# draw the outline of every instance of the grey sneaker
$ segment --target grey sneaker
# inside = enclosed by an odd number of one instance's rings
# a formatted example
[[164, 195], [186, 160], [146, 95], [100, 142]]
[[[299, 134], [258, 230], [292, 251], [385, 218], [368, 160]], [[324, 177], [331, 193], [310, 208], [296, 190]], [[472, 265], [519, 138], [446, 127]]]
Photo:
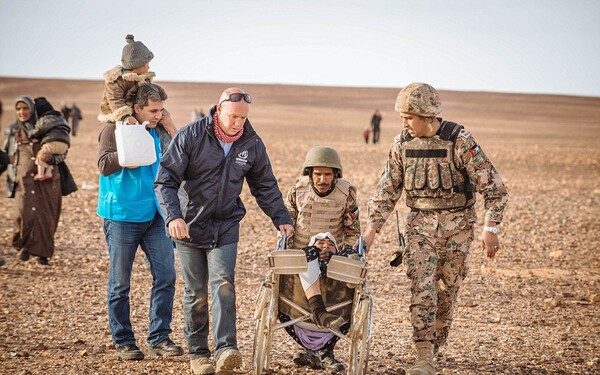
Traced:
[[314, 351], [310, 350], [300, 350], [294, 354], [293, 358], [293, 362], [298, 366], [304, 367], [308, 366], [312, 368], [320, 368], [320, 360], [318, 356]]
[[191, 360], [190, 362], [191, 370], [192, 374], [199, 375], [207, 375], [214, 374], [215, 370], [214, 366], [210, 363], [210, 359], [207, 357], [199, 357]]
[[232, 373], [234, 369], [241, 367], [242, 363], [242, 357], [239, 351], [236, 349], [230, 348], [232, 349], [227, 349], [221, 353], [216, 363], [216, 370], [217, 374], [227, 374]]
[[125, 360], [140, 360], [144, 359], [144, 353], [134, 344], [128, 344], [124, 345], [115, 345], [115, 357]]
[[170, 338], [167, 338], [155, 346], [148, 347], [149, 353], [154, 354], [160, 356], [179, 356], [183, 354], [183, 350], [181, 346], [175, 344]]

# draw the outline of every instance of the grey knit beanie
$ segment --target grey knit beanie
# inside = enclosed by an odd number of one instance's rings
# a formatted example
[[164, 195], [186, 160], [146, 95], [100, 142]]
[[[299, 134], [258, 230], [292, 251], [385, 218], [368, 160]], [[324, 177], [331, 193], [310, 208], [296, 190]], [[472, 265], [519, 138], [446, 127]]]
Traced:
[[140, 67], [144, 65], [153, 59], [154, 55], [142, 42], [138, 41], [134, 41], [134, 36], [130, 34], [126, 36], [126, 40], [127, 44], [123, 47], [122, 56], [121, 62], [124, 69], [129, 70], [134, 69]]

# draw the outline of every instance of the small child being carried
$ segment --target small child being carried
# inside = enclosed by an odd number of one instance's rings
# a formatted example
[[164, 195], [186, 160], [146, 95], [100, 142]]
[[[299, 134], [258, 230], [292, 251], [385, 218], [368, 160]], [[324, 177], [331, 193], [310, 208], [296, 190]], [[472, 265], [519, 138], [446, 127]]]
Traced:
[[[153, 53], [140, 41], [135, 41], [133, 35], [130, 34], [126, 36], [126, 44], [123, 48], [121, 61], [122, 65], [118, 65], [104, 74], [105, 86], [103, 92], [103, 97], [100, 106], [101, 112], [98, 116], [98, 120], [104, 123], [115, 123], [121, 121], [134, 125], [137, 121], [133, 116], [133, 103], [137, 92], [140, 85], [144, 83], [151, 83], [156, 74], [149, 71], [149, 63], [154, 57]], [[168, 133], [170, 137], [174, 136], [176, 129], [174, 126], [166, 126], [161, 122], [162, 128]], [[168, 113], [166, 109], [163, 110]]]
[[35, 126], [29, 134], [30, 138], [37, 139], [41, 143], [41, 147], [36, 156], [35, 163], [38, 167], [38, 171], [33, 180], [42, 181], [47, 180], [52, 178], [52, 174], [53, 166], [48, 164], [46, 161], [49, 156], [53, 154], [57, 154], [61, 155], [66, 153], [70, 145], [70, 127], [60, 112], [55, 110], [45, 97], [39, 97], [34, 100], [37, 119]]

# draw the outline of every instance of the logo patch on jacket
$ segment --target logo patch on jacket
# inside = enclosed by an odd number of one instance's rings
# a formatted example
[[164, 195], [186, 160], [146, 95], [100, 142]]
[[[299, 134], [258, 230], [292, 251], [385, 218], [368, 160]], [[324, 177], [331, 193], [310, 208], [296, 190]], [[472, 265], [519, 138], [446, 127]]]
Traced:
[[475, 144], [469, 151], [473, 156], [477, 155], [481, 150], [479, 146], [480, 145]]
[[245, 165], [247, 162], [248, 154], [248, 150], [244, 150], [237, 155], [236, 159], [236, 163], [241, 165]]

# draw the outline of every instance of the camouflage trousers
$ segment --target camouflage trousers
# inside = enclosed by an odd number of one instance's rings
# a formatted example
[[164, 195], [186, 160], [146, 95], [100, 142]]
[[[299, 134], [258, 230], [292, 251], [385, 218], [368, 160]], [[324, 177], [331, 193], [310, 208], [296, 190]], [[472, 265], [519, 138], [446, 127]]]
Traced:
[[407, 275], [411, 280], [411, 297], [410, 310], [414, 341], [431, 341], [438, 347], [445, 344], [453, 318], [453, 313], [459, 290], [468, 271], [467, 262], [470, 245], [473, 239], [473, 224], [475, 220], [475, 214], [472, 208], [458, 212], [440, 211], [416, 211], [409, 213], [407, 218], [406, 237], [405, 264], [407, 268]]

